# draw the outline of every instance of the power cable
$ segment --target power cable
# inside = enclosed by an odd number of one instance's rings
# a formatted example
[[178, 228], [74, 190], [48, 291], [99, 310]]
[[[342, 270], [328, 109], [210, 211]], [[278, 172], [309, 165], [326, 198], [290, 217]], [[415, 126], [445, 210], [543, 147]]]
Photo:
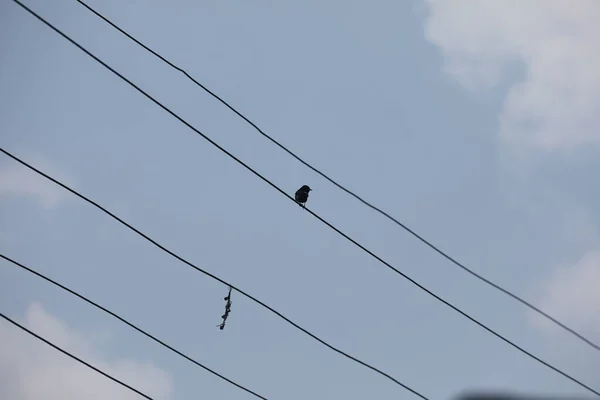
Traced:
[[[231, 288], [251, 300], [278, 316], [288, 323], [317, 341], [335, 352], [342, 355], [367, 368], [385, 377], [424, 400], [429, 400], [425, 396], [401, 382], [389, 374], [339, 349], [307, 330], [270, 306], [230, 283], [205, 270], [200, 268], [162, 245], [97, 203], [86, 197], [45, 173], [39, 170], [13, 155], [0, 147], [1, 152], [33, 171], [58, 185], [97, 208], [151, 243], [161, 250], [194, 269]], [[132, 85], [147, 96], [148, 95], [124, 77], [100, 60], [77, 43], [33, 11], [17, 0], [12, 0], [32, 15], [75, 45], [91, 57]], [[192, 129], [196, 130], [190, 125], [151, 97], [148, 97], [151, 99]], [[235, 157], [215, 143], [211, 142], [232, 157]]]
[[95, 302], [67, 287], [40, 273], [0, 253], [0, 258], [1, 258], [26, 271], [48, 282], [73, 295], [93, 306], [108, 314], [164, 347], [214, 375], [258, 398], [265, 400], [268, 398], [262, 396], [251, 390], [202, 364], [157, 338], [120, 316]]
[[199, 267], [170, 250], [159, 243], [94, 201], [86, 197], [52, 177], [32, 166], [3, 149], [0, 147], [1, 152], [33, 171], [60, 186], [66, 190], [100, 210], [118, 222], [134, 232], [158, 248], [186, 265], [227, 286], [261, 306], [279, 317], [294, 327], [333, 351], [385, 377], [424, 400], [429, 400], [425, 396], [409, 387], [387, 373], [337, 348], [304, 328], [270, 306], [258, 299], [247, 293], [238, 287]]
[[[600, 397], [600, 393], [559, 369], [529, 352], [472, 317], [434, 293], [403, 273], [331, 224], [307, 208], [305, 209], [309, 213], [368, 254], [416, 286], [474, 323], [526, 355]], [[280, 188], [225, 149], [211, 139], [167, 107], [151, 96], [142, 89], [94, 55], [75, 41], [17, 0], [12, 0], [42, 22], [59, 34], [124, 81], [168, 113], [234, 160], [296, 204], [293, 198]], [[408, 390], [419, 395], [415, 392], [386, 374], [389, 377]], [[4, 153], [8, 155], [10, 154], [4, 150], [0, 149]], [[15, 156], [10, 155], [13, 159], [18, 160]], [[234, 287], [219, 279], [223, 283], [228, 285]], [[358, 362], [366, 366], [367, 365], [355, 359]], [[19, 160], [20, 163], [26, 164]], [[159, 246], [166, 250], [166, 248]], [[238, 292], [243, 293], [236, 289]]]
[[106, 373], [90, 364], [78, 357], [70, 353], [30, 330], [8, 317], [0, 312], [0, 317], [4, 319], [17, 327], [62, 353], [84, 365], [107, 378], [136, 393], [137, 394], [149, 400], [153, 400], [154, 399], [131, 386]]
[[174, 64], [161, 55], [150, 48], [118, 26], [106, 17], [81, 0], [75, 0], [84, 7], [140, 46], [167, 64], [174, 69], [180, 72], [196, 85], [201, 88], [249, 124], [259, 133], [304, 165], [340, 189], [387, 218], [399, 226], [433, 250], [445, 258], [449, 261], [474, 277], [510, 297], [549, 320], [555, 324], [584, 342], [596, 350], [600, 351], [600, 345], [596, 344], [579, 333], [524, 299], [517, 295], [493, 282], [467, 267], [461, 263], [398, 220], [379, 208], [368, 202], [358, 195], [340, 184], [298, 156], [286, 147], [267, 134], [248, 118], [243, 115], [219, 96], [195, 79], [183, 69]]
[[[170, 250], [119, 217], [107, 209], [47, 174], [39, 170], [0, 147], [0, 151], [17, 162], [40, 175], [49, 180], [100, 210], [115, 220], [151, 243], [156, 247], [190, 267], [227, 286], [271, 312], [320, 343], [337, 353], [342, 355], [363, 366], [389, 379], [424, 400], [428, 400], [427, 398], [390, 375], [375, 367], [335, 347], [304, 328], [270, 306], [258, 299], [247, 293], [238, 287], [199, 267]], [[467, 318], [526, 355], [593, 393], [600, 396], [600, 393], [564, 372], [515, 344], [476, 320], [469, 316], [441, 298], [441, 301]], [[419, 284], [407, 277], [407, 279], [419, 287], [422, 288]], [[436, 299], [440, 299], [437, 295], [432, 294]], [[426, 292], [431, 293], [428, 289], [424, 288]], [[16, 2], [19, 0], [12, 0]]]

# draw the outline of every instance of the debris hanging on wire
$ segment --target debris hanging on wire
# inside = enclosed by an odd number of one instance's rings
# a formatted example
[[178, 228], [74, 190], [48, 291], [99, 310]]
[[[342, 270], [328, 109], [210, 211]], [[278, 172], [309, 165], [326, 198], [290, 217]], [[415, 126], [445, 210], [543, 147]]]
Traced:
[[229, 314], [231, 311], [231, 303], [232, 305], [231, 299], [231, 295], [232, 289], [233, 288], [229, 287], [229, 291], [227, 296], [223, 299], [226, 301], [225, 313], [221, 317], [223, 320], [221, 324], [220, 324], [216, 326], [220, 328], [220, 330], [223, 330], [225, 326], [227, 318], [228, 318]]

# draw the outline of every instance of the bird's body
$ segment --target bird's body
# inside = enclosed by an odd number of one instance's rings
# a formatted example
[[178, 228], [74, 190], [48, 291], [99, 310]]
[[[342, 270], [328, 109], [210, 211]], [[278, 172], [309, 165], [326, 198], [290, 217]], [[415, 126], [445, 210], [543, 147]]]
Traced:
[[295, 201], [299, 203], [302, 207], [305, 207], [305, 203], [307, 202], [309, 193], [312, 189], [307, 185], [303, 185], [301, 188], [296, 191], [295, 196]]

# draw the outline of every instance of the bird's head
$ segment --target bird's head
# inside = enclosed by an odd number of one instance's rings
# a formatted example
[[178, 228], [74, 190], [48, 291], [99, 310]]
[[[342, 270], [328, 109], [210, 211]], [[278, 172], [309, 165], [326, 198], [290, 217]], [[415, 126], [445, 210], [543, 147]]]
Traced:
[[306, 191], [308, 192], [312, 190], [308, 185], [303, 185], [301, 189], [301, 190]]

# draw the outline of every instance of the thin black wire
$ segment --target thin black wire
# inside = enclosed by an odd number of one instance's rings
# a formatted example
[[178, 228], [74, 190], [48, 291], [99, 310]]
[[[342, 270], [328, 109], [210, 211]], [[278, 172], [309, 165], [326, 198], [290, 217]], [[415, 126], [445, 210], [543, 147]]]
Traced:
[[230, 287], [234, 290], [268, 310], [299, 330], [333, 351], [344, 356], [357, 363], [389, 379], [424, 400], [428, 400], [428, 398], [409, 387], [387, 373], [335, 347], [304, 328], [270, 306], [239, 288], [234, 285], [199, 267], [165, 247], [103, 207], [97, 203], [72, 189], [54, 178], [39, 170], [13, 155], [0, 147], [1, 152], [33, 171], [60, 186], [71, 193], [95, 207], [148, 241], [161, 250], [190, 267], [221, 283]]
[[174, 64], [144, 44], [81, 0], [76, 1], [124, 35], [167, 64], [174, 69], [182, 73], [190, 80], [224, 105], [250, 125], [263, 136], [272, 142], [297, 160], [301, 163], [315, 172], [343, 191], [352, 196], [367, 206], [381, 214], [401, 227], [423, 243], [448, 260], [468, 273], [492, 287], [498, 290], [551, 321], [595, 349], [600, 351], [600, 345], [596, 344], [576, 331], [517, 295], [493, 282], [467, 267], [443, 251], [407, 226], [384, 211], [368, 202], [350, 190], [346, 188], [301, 158], [267, 134], [254, 123], [242, 114], [220, 97], [195, 79], [183, 69]]
[[[360, 364], [385, 377], [424, 400], [428, 400], [428, 398], [403, 383], [387, 373], [335, 347], [304, 328], [270, 306], [230, 283], [205, 270], [200, 268], [162, 245], [97, 203], [86, 197], [57, 180], [32, 166], [0, 147], [1, 152], [33, 171], [46, 178], [102, 211], [106, 214], [142, 237], [163, 251], [192, 268], [221, 283], [230, 287], [237, 292], [265, 308], [296, 328], [330, 349]], [[132, 85], [188, 126], [195, 130], [193, 127], [152, 98], [132, 83], [78, 44], [40, 16], [17, 0], [12, 0], [45, 24], [75, 45], [104, 66]], [[212, 143], [232, 157], [235, 157], [207, 138]], [[280, 191], [287, 196], [284, 191]]]
[[145, 331], [113, 312], [93, 301], [69, 288], [38, 272], [0, 253], [0, 258], [1, 258], [30, 273], [66, 291], [93, 306], [103, 311], [164, 347], [214, 375], [243, 390], [251, 394], [260, 399], [267, 400], [267, 398], [260, 395], [213, 370], [188, 356]]
[[117, 383], [141, 396], [149, 400], [153, 400], [154, 399], [131, 386], [106, 373], [83, 360], [52, 343], [46, 339], [33, 332], [0, 312], [0, 317], [4, 319], [17, 327], [62, 353], [84, 365], [107, 378]]
[[[309, 209], [305, 208], [309, 213], [374, 258], [416, 286], [474, 323], [518, 350], [584, 388], [599, 396], [600, 393], [524, 349], [467, 314], [458, 308], [434, 293], [394, 267], [340, 230]], [[296, 204], [294, 198], [218, 144], [153, 97], [83, 47], [68, 36], [21, 3], [19, 0], [12, 0], [27, 11], [106, 68], [171, 115], [234, 160]], [[35, 171], [40, 172], [4, 150], [0, 149], [4, 153]], [[198, 268], [153, 241], [158, 246], [188, 264], [199, 270]], [[418, 394], [386, 374], [385, 375], [412, 392]], [[354, 360], [374, 370], [376, 369], [356, 359]], [[224, 284], [230, 285], [226, 282], [213, 276]], [[231, 285], [236, 291], [245, 294]], [[205, 270], [201, 272], [210, 275]], [[67, 189], [74, 193], [73, 189]], [[67, 187], [61, 184], [65, 189]], [[57, 183], [58, 181], [51, 179]], [[144, 235], [148, 239], [150, 238]]]

